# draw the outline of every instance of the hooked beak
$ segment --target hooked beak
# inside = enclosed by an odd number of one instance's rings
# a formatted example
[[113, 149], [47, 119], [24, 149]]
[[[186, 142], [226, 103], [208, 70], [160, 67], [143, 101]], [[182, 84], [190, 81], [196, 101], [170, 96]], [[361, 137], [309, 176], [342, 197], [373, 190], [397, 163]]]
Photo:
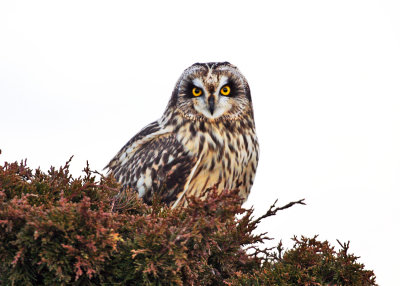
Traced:
[[215, 98], [214, 96], [210, 96], [208, 100], [209, 110], [211, 114], [212, 115], [213, 115], [215, 102]]

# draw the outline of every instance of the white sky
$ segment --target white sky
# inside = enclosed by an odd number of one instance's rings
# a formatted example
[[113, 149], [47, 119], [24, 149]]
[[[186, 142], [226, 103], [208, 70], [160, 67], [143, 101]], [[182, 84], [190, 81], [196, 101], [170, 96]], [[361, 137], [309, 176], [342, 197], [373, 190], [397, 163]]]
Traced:
[[251, 2], [221, 1], [170, 1], [0, 1], [0, 150], [0, 162], [28, 158], [28, 165], [46, 170], [51, 166], [62, 166], [71, 155], [75, 155], [71, 169], [74, 175], [79, 176], [88, 159], [93, 169], [101, 170], [122, 145], [145, 125], [160, 117], [165, 108], [175, 83], [183, 70], [195, 62], [228, 61], [238, 66], [249, 81], [252, 91], [261, 155], [255, 183], [246, 206], [254, 205], [257, 215], [261, 215], [277, 197], [281, 204], [306, 197], [307, 206], [297, 206], [264, 222], [260, 229], [289, 245], [291, 236], [320, 234], [320, 239], [351, 241], [351, 249], [369, 269], [374, 270], [381, 285], [395, 285], [398, 281], [399, 256], [400, 120], [400, 6], [398, 1], [270, 1]]

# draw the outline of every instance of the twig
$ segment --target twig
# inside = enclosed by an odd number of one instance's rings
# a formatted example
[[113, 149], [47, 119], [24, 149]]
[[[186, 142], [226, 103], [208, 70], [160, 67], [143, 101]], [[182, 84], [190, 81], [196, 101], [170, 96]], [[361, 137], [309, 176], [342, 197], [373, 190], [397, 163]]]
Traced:
[[268, 211], [262, 216], [253, 221], [253, 224], [257, 224], [262, 220], [267, 217], [274, 216], [278, 211], [286, 209], [291, 207], [296, 204], [306, 205], [304, 202], [305, 199], [302, 199], [297, 201], [291, 202], [281, 207], [277, 207], [275, 206], [278, 200], [278, 198], [270, 207]]

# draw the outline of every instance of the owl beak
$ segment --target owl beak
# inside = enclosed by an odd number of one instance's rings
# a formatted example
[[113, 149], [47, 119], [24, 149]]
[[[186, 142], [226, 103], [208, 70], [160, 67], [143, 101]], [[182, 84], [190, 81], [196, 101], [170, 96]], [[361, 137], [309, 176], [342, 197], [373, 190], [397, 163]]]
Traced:
[[215, 98], [214, 96], [210, 96], [208, 99], [209, 108], [211, 115], [213, 115], [215, 102]]

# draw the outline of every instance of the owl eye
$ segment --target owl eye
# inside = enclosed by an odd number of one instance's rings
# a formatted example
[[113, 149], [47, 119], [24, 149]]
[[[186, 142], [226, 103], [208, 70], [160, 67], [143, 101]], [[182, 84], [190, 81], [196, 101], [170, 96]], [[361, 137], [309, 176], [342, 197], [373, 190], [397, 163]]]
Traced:
[[228, 96], [230, 94], [231, 90], [231, 88], [227, 85], [226, 85], [222, 87], [220, 91], [221, 94], [225, 96]]
[[201, 95], [202, 95], [202, 90], [200, 88], [194, 87], [192, 90], [192, 92], [193, 96], [197, 97]]

